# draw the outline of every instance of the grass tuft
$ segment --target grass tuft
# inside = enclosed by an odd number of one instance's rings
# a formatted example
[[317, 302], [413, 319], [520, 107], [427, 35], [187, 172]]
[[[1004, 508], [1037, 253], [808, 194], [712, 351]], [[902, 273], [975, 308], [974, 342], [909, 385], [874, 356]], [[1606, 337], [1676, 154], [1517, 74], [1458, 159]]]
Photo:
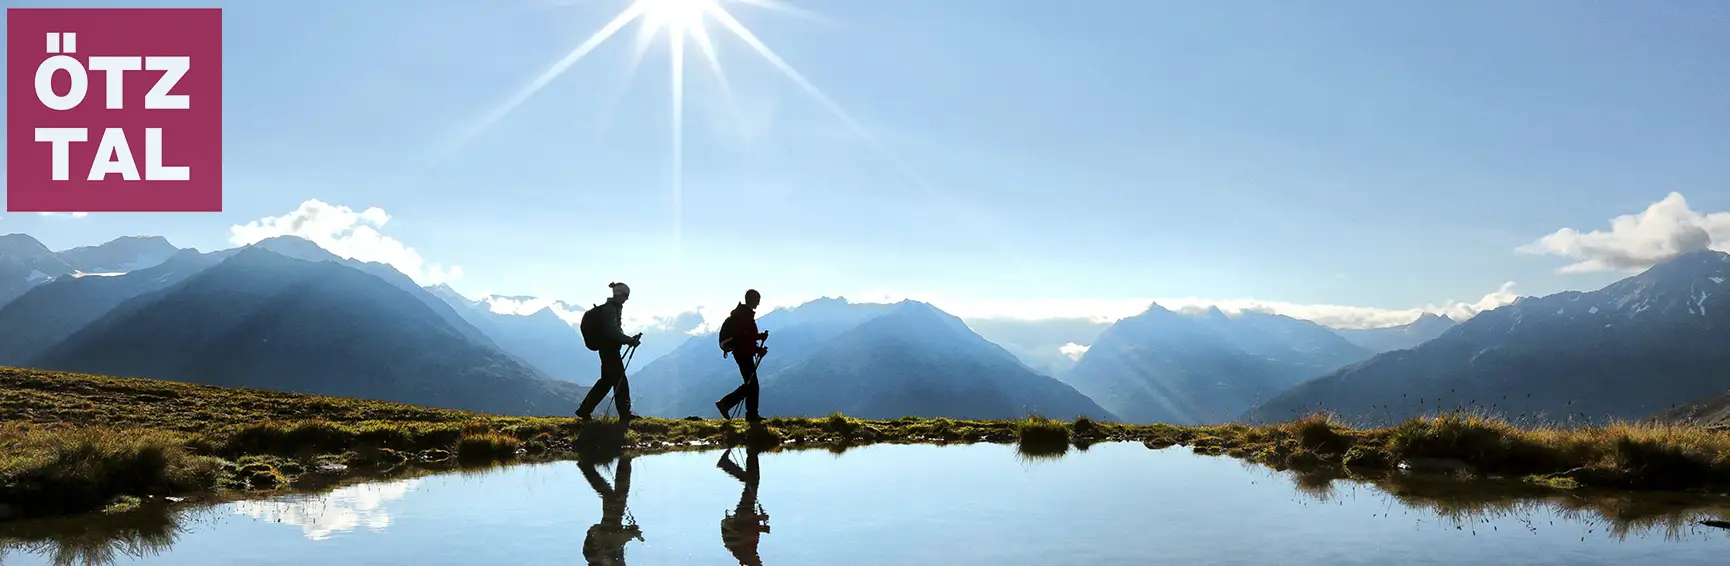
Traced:
[[1036, 452], [1048, 452], [1054, 450], [1067, 450], [1069, 442], [1069, 430], [1065, 423], [1036, 415], [1031, 415], [1018, 423], [1017, 432], [1017, 440], [1022, 449], [1031, 453]]

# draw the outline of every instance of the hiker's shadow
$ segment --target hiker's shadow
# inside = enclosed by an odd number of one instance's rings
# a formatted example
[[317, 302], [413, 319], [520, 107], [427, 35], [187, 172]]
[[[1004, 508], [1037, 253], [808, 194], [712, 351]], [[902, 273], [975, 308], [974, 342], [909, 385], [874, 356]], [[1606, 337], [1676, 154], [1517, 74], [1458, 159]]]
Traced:
[[624, 565], [625, 545], [632, 540], [643, 541], [641, 531], [627, 508], [631, 474], [631, 455], [620, 455], [616, 461], [615, 470], [615, 484], [609, 485], [596, 469], [597, 460], [578, 457], [578, 464], [585, 478], [600, 498], [602, 505], [602, 514], [600, 521], [588, 528], [583, 545], [583, 553], [589, 565]]
[[735, 508], [726, 512], [721, 522], [721, 532], [723, 543], [742, 566], [761, 566], [762, 562], [758, 552], [759, 535], [769, 533], [768, 516], [757, 500], [760, 475], [758, 454], [760, 450], [747, 447], [746, 452], [746, 464], [743, 469], [731, 459], [732, 450], [724, 451], [716, 466], [744, 484], [739, 501]]

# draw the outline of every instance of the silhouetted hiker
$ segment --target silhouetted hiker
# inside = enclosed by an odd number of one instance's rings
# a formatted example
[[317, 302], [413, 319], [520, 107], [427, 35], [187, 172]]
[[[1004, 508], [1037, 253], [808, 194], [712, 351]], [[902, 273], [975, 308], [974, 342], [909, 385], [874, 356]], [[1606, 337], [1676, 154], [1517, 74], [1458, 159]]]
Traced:
[[629, 388], [625, 373], [625, 366], [620, 348], [627, 345], [634, 348], [640, 344], [641, 333], [628, 337], [622, 330], [622, 304], [629, 299], [630, 289], [623, 283], [609, 283], [613, 295], [605, 302], [584, 313], [580, 325], [585, 344], [590, 349], [598, 352], [601, 364], [600, 376], [588, 392], [576, 411], [577, 417], [587, 420], [609, 389], [613, 390], [615, 404], [621, 421], [627, 422], [636, 417], [630, 410]]
[[624, 565], [624, 545], [632, 540], [644, 541], [640, 529], [633, 519], [627, 524], [627, 501], [630, 484], [631, 456], [622, 456], [617, 460], [616, 473], [617, 490], [608, 486], [589, 460], [579, 459], [578, 464], [585, 478], [602, 500], [602, 519], [587, 530], [582, 552], [590, 565]]
[[743, 400], [745, 404], [747, 421], [756, 422], [762, 419], [759, 411], [758, 382], [756, 372], [761, 356], [766, 355], [767, 349], [757, 342], [768, 338], [768, 332], [759, 332], [755, 319], [754, 309], [760, 304], [760, 293], [752, 288], [745, 293], [745, 301], [737, 306], [723, 322], [719, 338], [724, 357], [731, 352], [738, 366], [743, 384], [715, 403], [724, 420], [731, 419], [730, 411]]
[[760, 478], [758, 466], [758, 450], [747, 447], [747, 463], [744, 470], [730, 460], [731, 450], [725, 451], [716, 465], [744, 484], [739, 503], [731, 512], [726, 513], [721, 523], [721, 532], [724, 544], [743, 566], [761, 566], [762, 562], [758, 550], [759, 535], [769, 533], [768, 516], [757, 501], [758, 484]]

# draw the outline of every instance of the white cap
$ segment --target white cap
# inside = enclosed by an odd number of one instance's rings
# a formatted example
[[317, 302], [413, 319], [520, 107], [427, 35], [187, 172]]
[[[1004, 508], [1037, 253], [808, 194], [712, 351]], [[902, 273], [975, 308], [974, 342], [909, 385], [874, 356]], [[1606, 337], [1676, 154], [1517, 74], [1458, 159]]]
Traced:
[[613, 283], [611, 286], [615, 297], [628, 295], [630, 291], [629, 287], [623, 283]]

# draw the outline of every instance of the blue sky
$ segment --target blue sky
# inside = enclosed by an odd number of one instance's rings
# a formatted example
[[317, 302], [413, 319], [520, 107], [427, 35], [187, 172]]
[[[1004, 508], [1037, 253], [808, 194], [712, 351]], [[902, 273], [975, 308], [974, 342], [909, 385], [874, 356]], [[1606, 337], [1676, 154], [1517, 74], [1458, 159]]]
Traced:
[[[1040, 305], [1051, 313], [1166, 297], [1400, 309], [1476, 301], [1512, 280], [1520, 295], [1597, 288], [1626, 272], [1557, 269], [1608, 255], [1662, 256], [1676, 231], [1695, 225], [1730, 247], [1730, 216], [1700, 216], [1730, 209], [1730, 134], [1730, 5], [1713, 2], [1246, 2], [1214, 3], [1123, 0], [1084, 4], [1006, 0], [782, 0], [818, 14], [817, 20], [730, 0], [721, 5], [859, 124], [855, 129], [713, 20], [704, 21], [733, 95], [730, 105], [695, 40], [686, 40], [682, 192], [674, 199], [669, 48], [663, 31], [629, 74], [637, 25], [627, 27], [480, 134], [453, 149], [449, 143], [625, 8], [627, 0], [244, 1], [214, 3], [225, 8], [225, 212], [213, 214], [0, 215], [0, 232], [28, 232], [56, 249], [145, 232], [205, 250], [229, 247], [232, 226], [293, 213], [310, 199], [384, 219], [379, 238], [346, 241], [356, 254], [400, 258], [395, 240], [438, 267], [461, 266], [458, 290], [600, 301], [612, 279], [630, 282], [641, 312], [675, 312], [695, 304], [729, 305], [746, 286], [758, 287], [772, 304], [825, 296], [915, 295], [969, 315]], [[1612, 217], [1639, 214], [1674, 192], [1683, 196], [1626, 230], [1610, 230]], [[1518, 250], [1564, 228], [1601, 234]]]

